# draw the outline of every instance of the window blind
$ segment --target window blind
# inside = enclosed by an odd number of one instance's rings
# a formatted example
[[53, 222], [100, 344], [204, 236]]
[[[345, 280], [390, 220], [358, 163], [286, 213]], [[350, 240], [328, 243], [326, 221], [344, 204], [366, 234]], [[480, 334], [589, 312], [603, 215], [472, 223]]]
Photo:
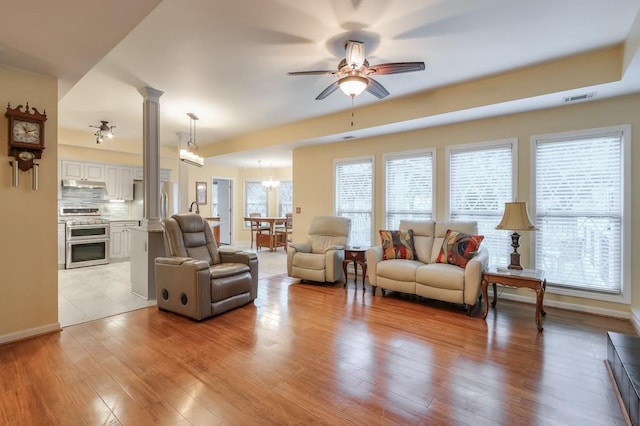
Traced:
[[292, 213], [292, 181], [281, 181], [280, 185], [278, 188], [278, 202], [279, 206], [278, 211], [280, 216], [284, 217], [286, 213]]
[[268, 196], [267, 189], [259, 182], [245, 181], [245, 216], [249, 216], [250, 213], [259, 213], [263, 216], [268, 216]]
[[398, 229], [400, 219], [431, 219], [433, 210], [433, 156], [431, 152], [389, 156], [385, 161], [385, 222], [387, 229]]
[[513, 200], [513, 143], [490, 146], [484, 145], [477, 147], [449, 151], [449, 203], [450, 219], [455, 220], [473, 220], [478, 222], [478, 233], [485, 237], [481, 245], [488, 249], [490, 257], [489, 264], [493, 266], [506, 266], [509, 262], [509, 254], [513, 251], [510, 246], [511, 240], [507, 232], [496, 230], [495, 226], [500, 222], [504, 211], [504, 203]]
[[622, 132], [619, 133], [559, 140], [537, 141], [536, 146], [535, 192], [536, 198], [536, 266], [546, 271], [548, 280], [555, 285], [577, 288], [592, 291], [620, 294], [622, 287], [622, 218], [623, 168], [622, 157], [623, 147]]
[[335, 195], [336, 215], [351, 218], [351, 228], [349, 240], [349, 245], [366, 246], [371, 246], [373, 198], [373, 159], [368, 159], [349, 161], [336, 161], [335, 166]]

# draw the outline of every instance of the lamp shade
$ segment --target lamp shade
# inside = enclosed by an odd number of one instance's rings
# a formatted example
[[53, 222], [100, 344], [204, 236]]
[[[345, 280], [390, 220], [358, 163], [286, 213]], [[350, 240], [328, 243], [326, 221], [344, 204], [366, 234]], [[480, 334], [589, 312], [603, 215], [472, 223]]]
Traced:
[[531, 222], [527, 211], [526, 202], [506, 202], [503, 217], [500, 223], [496, 227], [496, 229], [500, 229], [518, 231], [534, 231], [535, 227]]
[[338, 82], [340, 88], [343, 92], [349, 96], [354, 97], [362, 93], [366, 88], [368, 84], [368, 80], [366, 78], [352, 75], [347, 77], [341, 78]]

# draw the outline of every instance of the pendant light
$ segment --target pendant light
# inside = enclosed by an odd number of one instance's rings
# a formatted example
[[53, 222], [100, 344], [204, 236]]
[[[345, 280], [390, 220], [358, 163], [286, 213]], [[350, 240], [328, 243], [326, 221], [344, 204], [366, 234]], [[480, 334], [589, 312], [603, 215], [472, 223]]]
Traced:
[[190, 118], [190, 137], [187, 143], [187, 149], [180, 149], [180, 160], [188, 164], [193, 165], [199, 167], [203, 167], [204, 163], [204, 158], [198, 155], [197, 152], [198, 148], [196, 142], [196, 121], [200, 119], [193, 113], [186, 113]]

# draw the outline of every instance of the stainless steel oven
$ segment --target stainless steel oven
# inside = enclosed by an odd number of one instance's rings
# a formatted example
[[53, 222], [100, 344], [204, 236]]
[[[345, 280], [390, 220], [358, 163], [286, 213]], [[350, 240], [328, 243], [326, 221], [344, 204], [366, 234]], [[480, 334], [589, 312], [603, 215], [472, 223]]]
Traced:
[[109, 263], [109, 252], [110, 234], [109, 221], [99, 217], [100, 213], [99, 208], [67, 208], [61, 210], [60, 215], [65, 218], [66, 228], [66, 257], [65, 268], [68, 269], [89, 266], [100, 265]]

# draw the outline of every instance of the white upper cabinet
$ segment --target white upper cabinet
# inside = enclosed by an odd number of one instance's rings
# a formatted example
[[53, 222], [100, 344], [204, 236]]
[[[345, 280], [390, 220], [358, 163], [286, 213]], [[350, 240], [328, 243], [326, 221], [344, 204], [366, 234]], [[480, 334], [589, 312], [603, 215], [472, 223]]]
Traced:
[[71, 160], [61, 160], [61, 179], [67, 179], [91, 181], [105, 182], [105, 165], [100, 163], [93, 163]]
[[126, 201], [133, 200], [133, 168], [124, 166], [113, 165], [109, 164], [110, 165], [105, 165], [105, 169], [107, 192], [109, 199], [114, 200], [121, 200]]
[[[161, 169], [159, 173], [159, 181], [162, 182], [166, 182], [170, 181], [170, 176], [171, 170], [169, 169]], [[135, 167], [133, 172], [134, 174], [134, 180], [144, 180], [144, 172], [142, 167]]]

